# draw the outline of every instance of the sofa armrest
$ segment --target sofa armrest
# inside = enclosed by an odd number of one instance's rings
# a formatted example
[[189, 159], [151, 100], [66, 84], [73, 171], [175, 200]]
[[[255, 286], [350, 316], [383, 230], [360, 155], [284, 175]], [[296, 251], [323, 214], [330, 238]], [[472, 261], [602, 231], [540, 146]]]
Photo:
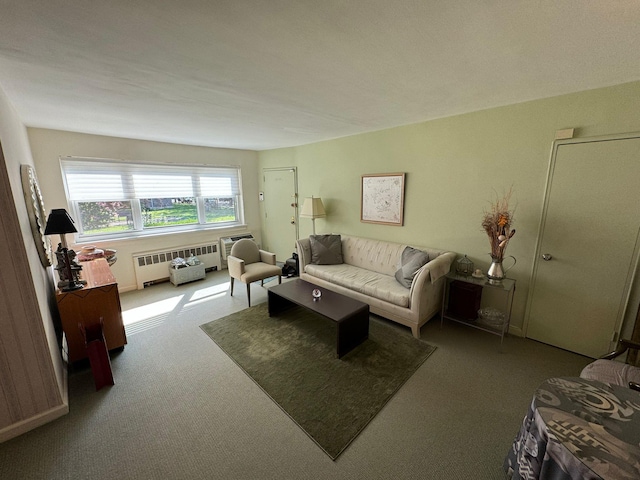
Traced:
[[301, 238], [303, 239], [298, 239], [296, 243], [298, 256], [299, 256], [299, 274], [305, 272], [305, 266], [311, 263], [311, 251], [310, 242], [309, 238]]
[[229, 255], [227, 258], [227, 263], [230, 276], [234, 278], [240, 278], [245, 272], [245, 261], [237, 257], [231, 256]]
[[431, 281], [431, 283], [434, 283], [449, 272], [452, 264], [456, 257], [456, 254], [452, 252], [445, 252], [440, 255], [427, 263], [423, 268], [429, 270]]
[[419, 269], [412, 283], [410, 293], [410, 308], [418, 313], [428, 311], [430, 305], [434, 302], [441, 302], [442, 296], [442, 290], [444, 283], [443, 277], [449, 272], [452, 262], [456, 258], [456, 254], [452, 252], [447, 252], [440, 255]]
[[259, 250], [261, 262], [266, 263], [272, 265], [276, 265], [276, 257], [275, 253], [273, 253], [263, 250]]

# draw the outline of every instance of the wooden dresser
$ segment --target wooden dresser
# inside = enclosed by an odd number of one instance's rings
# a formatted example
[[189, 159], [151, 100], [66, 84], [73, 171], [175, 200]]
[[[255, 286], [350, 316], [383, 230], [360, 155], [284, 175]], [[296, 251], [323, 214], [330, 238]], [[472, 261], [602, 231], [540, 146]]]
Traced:
[[103, 320], [103, 331], [108, 350], [123, 348], [127, 342], [121, 311], [121, 305], [116, 281], [105, 258], [100, 258], [81, 263], [82, 267], [80, 278], [87, 281], [83, 289], [67, 292], [57, 289], [56, 293], [57, 303], [63, 330], [65, 334], [67, 346], [68, 362], [74, 362], [87, 357], [84, 338], [78, 324], [88, 325], [100, 322], [101, 316]]

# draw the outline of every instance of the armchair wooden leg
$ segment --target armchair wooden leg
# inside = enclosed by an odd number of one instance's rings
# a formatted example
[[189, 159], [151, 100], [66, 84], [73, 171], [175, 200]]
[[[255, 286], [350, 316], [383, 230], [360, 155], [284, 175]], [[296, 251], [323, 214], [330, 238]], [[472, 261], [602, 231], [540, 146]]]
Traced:
[[232, 277], [230, 277], [230, 293], [231, 297], [233, 295], [234, 285], [234, 278]]
[[278, 283], [281, 284], [281, 275], [278, 275]]
[[247, 283], [247, 298], [249, 308], [251, 306], [250, 299], [250, 283]]

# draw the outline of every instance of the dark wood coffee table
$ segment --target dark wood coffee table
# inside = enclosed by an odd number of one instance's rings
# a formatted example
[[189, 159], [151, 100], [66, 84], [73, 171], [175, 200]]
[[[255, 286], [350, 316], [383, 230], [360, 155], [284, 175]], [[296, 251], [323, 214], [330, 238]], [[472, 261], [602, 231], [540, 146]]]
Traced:
[[[316, 313], [336, 323], [337, 327], [337, 358], [340, 358], [368, 338], [369, 328], [369, 306], [365, 303], [298, 279], [268, 288], [268, 309], [270, 317], [295, 305], [300, 306]], [[321, 298], [315, 302], [312, 296], [312, 292], [317, 287], [322, 293]]]

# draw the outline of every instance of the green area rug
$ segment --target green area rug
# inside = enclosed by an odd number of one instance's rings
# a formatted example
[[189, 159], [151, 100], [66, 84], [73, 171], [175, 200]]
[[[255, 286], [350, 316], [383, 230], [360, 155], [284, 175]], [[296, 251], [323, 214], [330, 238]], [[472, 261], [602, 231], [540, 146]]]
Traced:
[[275, 317], [268, 317], [267, 305], [264, 303], [200, 326], [211, 339], [263, 389], [334, 461], [436, 348], [413, 337], [409, 333], [371, 317], [369, 339], [340, 359], [335, 358], [336, 324], [300, 307], [293, 308]]

